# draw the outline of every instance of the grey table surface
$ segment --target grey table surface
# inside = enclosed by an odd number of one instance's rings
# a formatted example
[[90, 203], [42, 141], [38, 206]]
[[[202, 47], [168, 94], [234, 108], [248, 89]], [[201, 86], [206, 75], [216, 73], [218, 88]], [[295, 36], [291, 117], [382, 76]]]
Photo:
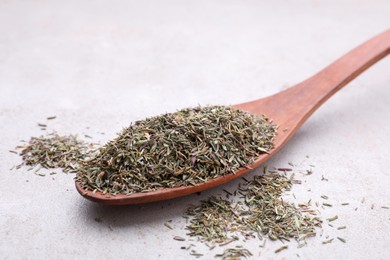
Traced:
[[[133, 121], [190, 106], [213, 104], [230, 105], [273, 94], [310, 76], [360, 43], [390, 26], [390, 0], [294, 1], [173, 1], [6, 1], [0, 1], [0, 161], [0, 259], [190, 259], [189, 251], [179, 249], [190, 242], [179, 242], [172, 239], [174, 235], [186, 236], [185, 221], [182, 216], [187, 205], [222, 193], [222, 189], [235, 190], [240, 179], [198, 195], [140, 206], [106, 207], [85, 200], [75, 191], [73, 176], [60, 173], [53, 176], [39, 177], [23, 168], [10, 171], [12, 166], [21, 162], [20, 156], [7, 152], [26, 139], [46, 133], [37, 126], [38, 122], [46, 123], [46, 117], [56, 115], [57, 119], [48, 122], [48, 130], [64, 134], [92, 135], [92, 141], [104, 143]], [[269, 161], [267, 165], [283, 167], [292, 162], [302, 183], [293, 188], [298, 201], [321, 201], [320, 195], [327, 194], [333, 207], [320, 210], [322, 219], [338, 215], [334, 229], [326, 224], [316, 237], [309, 239], [306, 247], [298, 249], [295, 242], [290, 242], [289, 249], [275, 255], [274, 250], [283, 244], [270, 241], [264, 249], [256, 239], [241, 243], [254, 254], [253, 258], [282, 259], [390, 259], [390, 210], [380, 207], [390, 205], [390, 59], [384, 59], [355, 80], [324, 104], [302, 127], [288, 145]], [[217, 248], [212, 251], [195, 242], [197, 251], [206, 255], [200, 259], [211, 259], [224, 248]], [[345, 244], [337, 240], [324, 246], [321, 241], [339, 236], [345, 238]], [[311, 176], [303, 176], [298, 170], [314, 169]], [[167, 229], [163, 223], [172, 219], [173, 230]], [[261, 173], [259, 169], [250, 173], [248, 177]], [[336, 230], [341, 225], [347, 226], [346, 230]], [[343, 202], [350, 202], [348, 206], [339, 206]], [[321, 181], [323, 175], [329, 181]]]

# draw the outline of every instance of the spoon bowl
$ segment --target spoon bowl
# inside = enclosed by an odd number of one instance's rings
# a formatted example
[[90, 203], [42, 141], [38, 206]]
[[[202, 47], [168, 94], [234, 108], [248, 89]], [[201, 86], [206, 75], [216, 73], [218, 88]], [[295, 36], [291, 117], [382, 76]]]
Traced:
[[274, 147], [269, 153], [260, 155], [252, 164], [240, 169], [233, 174], [226, 175], [201, 183], [191, 186], [183, 186], [172, 188], [167, 188], [141, 193], [136, 193], [129, 195], [120, 194], [114, 195], [106, 194], [84, 190], [80, 183], [76, 181], [76, 188], [81, 195], [85, 198], [102, 204], [115, 205], [140, 204], [170, 199], [180, 197], [212, 188], [228, 182], [232, 180], [240, 177], [262, 164], [269, 159], [283, 147], [291, 138], [300, 127], [310, 116], [315, 110], [334, 94], [343, 87], [372, 65], [390, 53], [390, 29], [389, 29], [357, 47], [334, 62], [310, 78], [296, 85], [274, 95], [264, 98], [232, 106], [236, 108], [259, 116], [264, 114], [271, 119], [278, 127], [278, 133], [274, 140]]

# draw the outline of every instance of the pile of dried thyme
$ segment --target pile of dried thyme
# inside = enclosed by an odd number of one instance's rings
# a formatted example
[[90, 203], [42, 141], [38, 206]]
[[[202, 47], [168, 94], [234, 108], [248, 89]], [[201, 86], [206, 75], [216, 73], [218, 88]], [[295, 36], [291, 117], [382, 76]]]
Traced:
[[241, 191], [247, 211], [243, 212], [249, 215], [244, 219], [252, 231], [266, 235], [273, 240], [279, 239], [288, 241], [290, 237], [298, 239], [302, 236], [306, 236], [315, 235], [315, 226], [320, 226], [321, 220], [315, 216], [316, 212], [305, 210], [313, 215], [303, 215], [300, 208], [296, 208], [294, 204], [284, 201], [281, 197], [283, 192], [290, 189], [294, 182], [294, 178], [289, 178], [284, 174], [272, 171], [266, 173], [262, 176], [255, 176], [253, 180], [244, 184]]
[[123, 130], [118, 137], [101, 147], [95, 157], [83, 163], [83, 167], [78, 171], [77, 180], [86, 190], [98, 191], [111, 194], [129, 194], [154, 190], [162, 188], [198, 184], [228, 174], [233, 173], [238, 169], [251, 163], [263, 153], [267, 153], [273, 146], [273, 139], [276, 134], [276, 127], [266, 117], [257, 117], [248, 113], [226, 106], [207, 106], [186, 109], [138, 121]]
[[[279, 172], [276, 170], [269, 170], [265, 169], [264, 175], [256, 176], [251, 180], [244, 179], [244, 183], [239, 185], [238, 192], [239, 199], [236, 202], [232, 200], [214, 196], [202, 201], [199, 205], [192, 205], [187, 210], [185, 216], [188, 220], [186, 228], [189, 231], [187, 235], [198, 238], [198, 240], [213, 249], [216, 245], [223, 246], [235, 241], [240, 240], [240, 237], [245, 240], [256, 237], [261, 240], [268, 238], [272, 240], [288, 241], [292, 238], [299, 242], [309, 237], [316, 235], [316, 228], [321, 226], [322, 220], [316, 216], [317, 212], [313, 210], [307, 205], [304, 207], [297, 207], [293, 204], [282, 199], [283, 193], [289, 190], [296, 181], [293, 174], [289, 178], [285, 172]], [[225, 250], [224, 254], [216, 255], [228, 259], [237, 259], [248, 256], [250, 252], [246, 249], [240, 248], [232, 248]], [[285, 246], [275, 251], [277, 253], [289, 247]], [[226, 191], [228, 197], [234, 194]], [[229, 256], [238, 256], [235, 258], [229, 258]]]
[[22, 157], [23, 161], [22, 166], [23, 164], [34, 167], [38, 165], [44, 168], [62, 168], [64, 172], [75, 172], [79, 166], [80, 163], [85, 159], [88, 154], [89, 147], [85, 142], [78, 139], [77, 136], [73, 135], [62, 136], [55, 133], [52, 133], [45, 136], [36, 137], [32, 137], [26, 145], [16, 147], [23, 150], [19, 153]]

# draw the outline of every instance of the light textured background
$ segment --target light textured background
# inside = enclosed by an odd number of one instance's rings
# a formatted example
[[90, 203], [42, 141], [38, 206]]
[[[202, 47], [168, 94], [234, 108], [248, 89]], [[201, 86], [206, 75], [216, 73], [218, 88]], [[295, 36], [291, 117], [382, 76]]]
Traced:
[[[93, 135], [95, 141], [105, 142], [132, 121], [198, 104], [234, 104], [273, 94], [308, 77], [360, 43], [390, 26], [390, 1], [386, 0], [237, 1], [119, 1], [21, 1], [1, 0], [0, 5], [0, 200], [0, 259], [187, 259], [192, 257], [179, 247], [191, 243], [174, 241], [173, 235], [185, 236], [185, 223], [181, 216], [187, 204], [221, 193], [222, 188], [233, 190], [238, 186], [239, 180], [198, 195], [143, 206], [105, 207], [84, 200], [74, 189], [73, 176], [59, 173], [53, 177], [39, 177], [23, 168], [17, 171], [8, 170], [20, 162], [20, 158], [8, 152], [25, 139], [42, 134], [37, 122], [45, 123], [46, 116], [57, 115], [57, 119], [49, 122], [49, 129], [64, 134], [73, 133]], [[301, 170], [309, 169], [311, 164], [315, 165], [313, 175], [305, 177], [297, 173], [304, 182], [293, 190], [299, 201], [319, 201], [322, 194], [328, 195], [334, 207], [321, 210], [323, 218], [339, 215], [335, 226], [347, 225], [347, 230], [338, 231], [324, 223], [323, 236], [309, 239], [307, 247], [297, 249], [294, 241], [289, 249], [277, 255], [272, 252], [280, 246], [280, 242], [268, 243], [265, 249], [261, 249], [257, 240], [248, 241], [245, 245], [258, 257], [260, 251], [264, 259], [282, 258], [319, 259], [390, 259], [390, 211], [379, 207], [390, 204], [390, 72], [390, 59], [387, 57], [334, 96], [313, 115], [284, 149], [267, 164], [281, 167], [292, 161]], [[326, 236], [346, 238], [346, 245], [336, 240], [331, 245], [321, 245]], [[208, 252], [207, 248], [197, 245], [196, 250], [207, 255], [202, 259], [212, 258], [221, 248]], [[171, 219], [175, 230], [169, 230], [162, 224]], [[349, 206], [341, 207], [340, 202], [350, 202]], [[329, 181], [320, 181], [323, 174]], [[101, 224], [93, 218], [102, 218]]]

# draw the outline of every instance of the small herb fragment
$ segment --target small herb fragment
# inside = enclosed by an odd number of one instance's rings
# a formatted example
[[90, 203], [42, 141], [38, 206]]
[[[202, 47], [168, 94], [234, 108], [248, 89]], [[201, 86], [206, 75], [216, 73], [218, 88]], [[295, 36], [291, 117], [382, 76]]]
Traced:
[[338, 219], [338, 216], [337, 215], [331, 218], [326, 219], [330, 222], [334, 221]]
[[344, 243], [346, 243], [346, 240], [344, 238], [338, 237], [337, 238], [337, 239]]
[[322, 244], [327, 244], [332, 243], [334, 239], [333, 238], [322, 242]]
[[278, 253], [286, 249], [288, 249], [288, 246], [286, 245], [281, 247], [274, 251], [276, 252], [274, 253]]
[[174, 236], [173, 239], [179, 241], [185, 241], [186, 239], [182, 237], [178, 236]]
[[225, 250], [224, 251], [222, 254], [216, 254], [215, 257], [219, 258], [219, 257], [223, 259], [221, 260], [231, 260], [245, 258], [249, 257], [253, 255], [249, 250], [244, 248], [240, 248], [236, 247], [237, 248], [229, 248]]

